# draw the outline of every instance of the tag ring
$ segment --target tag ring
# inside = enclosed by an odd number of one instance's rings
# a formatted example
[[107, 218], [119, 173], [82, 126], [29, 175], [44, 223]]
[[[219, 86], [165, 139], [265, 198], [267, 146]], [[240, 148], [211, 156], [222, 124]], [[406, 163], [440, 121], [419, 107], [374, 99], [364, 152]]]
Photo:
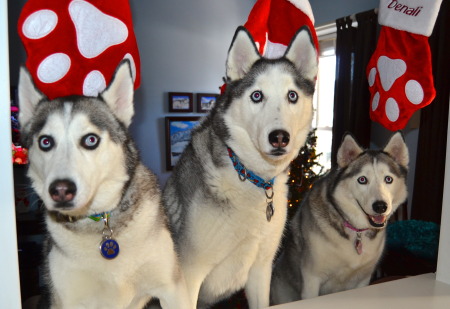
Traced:
[[[272, 200], [274, 195], [274, 192], [272, 187], [271, 187], [267, 189], [265, 189], [265, 192], [264, 190], [267, 199]], [[271, 192], [269, 195], [268, 192], [270, 189], [271, 191]]]

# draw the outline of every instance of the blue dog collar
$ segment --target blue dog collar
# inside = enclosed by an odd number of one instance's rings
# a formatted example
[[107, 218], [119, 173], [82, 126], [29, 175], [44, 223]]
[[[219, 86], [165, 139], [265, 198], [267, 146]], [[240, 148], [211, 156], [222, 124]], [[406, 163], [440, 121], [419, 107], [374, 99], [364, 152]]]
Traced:
[[268, 222], [270, 222], [272, 217], [274, 214], [274, 208], [272, 200], [274, 195], [273, 186], [275, 177], [268, 181], [266, 181], [251, 171], [246, 169], [244, 165], [240, 161], [236, 154], [232, 150], [230, 147], [227, 147], [228, 153], [233, 165], [234, 169], [237, 171], [239, 179], [242, 181], [248, 180], [256, 186], [264, 189], [265, 191], [267, 207], [266, 208], [266, 217]]
[[245, 168], [245, 167], [240, 161], [236, 154], [234, 153], [230, 147], [227, 147], [228, 153], [229, 156], [232, 162], [235, 169], [238, 173], [240, 179], [244, 181], [247, 180], [249, 181], [258, 187], [260, 187], [266, 190], [268, 190], [272, 189], [275, 178], [275, 177], [268, 181], [266, 181], [251, 171]]

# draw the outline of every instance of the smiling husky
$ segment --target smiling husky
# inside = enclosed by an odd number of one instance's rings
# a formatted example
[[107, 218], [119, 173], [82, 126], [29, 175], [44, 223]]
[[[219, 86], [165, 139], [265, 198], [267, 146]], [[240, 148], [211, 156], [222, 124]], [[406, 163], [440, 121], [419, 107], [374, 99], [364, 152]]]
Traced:
[[338, 167], [333, 169], [325, 176], [316, 182], [290, 223], [286, 244], [274, 269], [271, 293], [272, 304], [284, 303], [368, 285], [372, 274], [383, 252], [386, 236], [385, 229], [388, 219], [407, 198], [406, 177], [409, 159], [408, 150], [402, 136], [399, 132], [394, 134], [383, 150], [363, 150], [349, 134], [345, 136], [337, 154]]

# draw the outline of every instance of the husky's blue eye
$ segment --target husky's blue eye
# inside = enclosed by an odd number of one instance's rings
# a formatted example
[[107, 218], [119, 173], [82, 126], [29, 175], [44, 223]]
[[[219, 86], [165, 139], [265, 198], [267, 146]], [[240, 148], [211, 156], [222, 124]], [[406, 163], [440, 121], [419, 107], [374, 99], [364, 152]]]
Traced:
[[257, 90], [252, 93], [250, 97], [252, 101], [256, 103], [260, 103], [262, 101], [263, 97], [263, 95], [261, 91]]
[[357, 180], [359, 184], [363, 184], [364, 185], [368, 183], [368, 181], [366, 177], [364, 176], [359, 176]]
[[297, 92], [293, 91], [289, 91], [288, 94], [288, 100], [292, 103], [296, 103], [298, 99], [298, 95]]
[[96, 148], [99, 144], [100, 140], [100, 137], [95, 134], [91, 133], [86, 135], [81, 139], [81, 146], [87, 149], [92, 150]]
[[44, 135], [39, 138], [39, 148], [43, 151], [48, 151], [53, 148], [54, 144], [54, 140], [51, 136], [45, 135]]
[[393, 178], [391, 176], [387, 176], [385, 177], [385, 181], [387, 184], [391, 184], [393, 182]]

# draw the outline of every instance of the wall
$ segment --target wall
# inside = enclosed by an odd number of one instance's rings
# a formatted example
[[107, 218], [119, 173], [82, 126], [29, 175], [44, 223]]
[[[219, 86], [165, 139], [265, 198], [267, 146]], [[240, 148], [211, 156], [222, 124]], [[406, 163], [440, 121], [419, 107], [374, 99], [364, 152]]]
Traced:
[[135, 31], [141, 55], [141, 86], [135, 93], [135, 106], [136, 114], [131, 129], [133, 135], [141, 151], [143, 162], [158, 175], [160, 182], [164, 184], [169, 175], [165, 168], [165, 143], [164, 116], [197, 115], [189, 114], [168, 113], [167, 92], [213, 92], [218, 93], [225, 71], [225, 64], [227, 52], [236, 28], [244, 23], [254, 3], [254, 0], [192, 0], [188, 1], [180, 0], [160, 0], [150, 1], [130, 0], [131, 4]]
[[340, 1], [332, 0], [309, 0], [315, 17], [315, 27], [320, 26], [328, 23], [333, 22], [338, 18], [348, 16], [357, 13], [369, 10], [375, 8], [379, 7], [379, 0], [338, 0]]
[[[218, 92], [225, 70], [226, 55], [236, 26], [244, 24], [255, 0], [230, 0], [224, 1], [192, 0], [188, 1], [176, 0], [139, 1], [131, 0], [134, 25], [141, 55], [142, 83], [135, 95], [135, 104], [136, 114], [131, 130], [140, 150], [143, 162], [156, 173], [163, 186], [170, 174], [165, 168], [165, 144], [164, 117], [184, 114], [169, 114], [167, 104], [167, 92], [174, 91], [201, 92]], [[338, 18], [378, 7], [379, 0], [344, 0], [340, 1], [328, 0], [310, 0], [316, 21], [316, 26], [332, 22]]]
[[18, 81], [19, 70], [19, 66], [25, 63], [26, 59], [26, 53], [17, 32], [17, 24], [20, 13], [23, 6], [27, 0], [8, 0], [8, 25], [9, 47], [9, 54], [10, 76], [10, 80], [11, 86], [16, 86]]

